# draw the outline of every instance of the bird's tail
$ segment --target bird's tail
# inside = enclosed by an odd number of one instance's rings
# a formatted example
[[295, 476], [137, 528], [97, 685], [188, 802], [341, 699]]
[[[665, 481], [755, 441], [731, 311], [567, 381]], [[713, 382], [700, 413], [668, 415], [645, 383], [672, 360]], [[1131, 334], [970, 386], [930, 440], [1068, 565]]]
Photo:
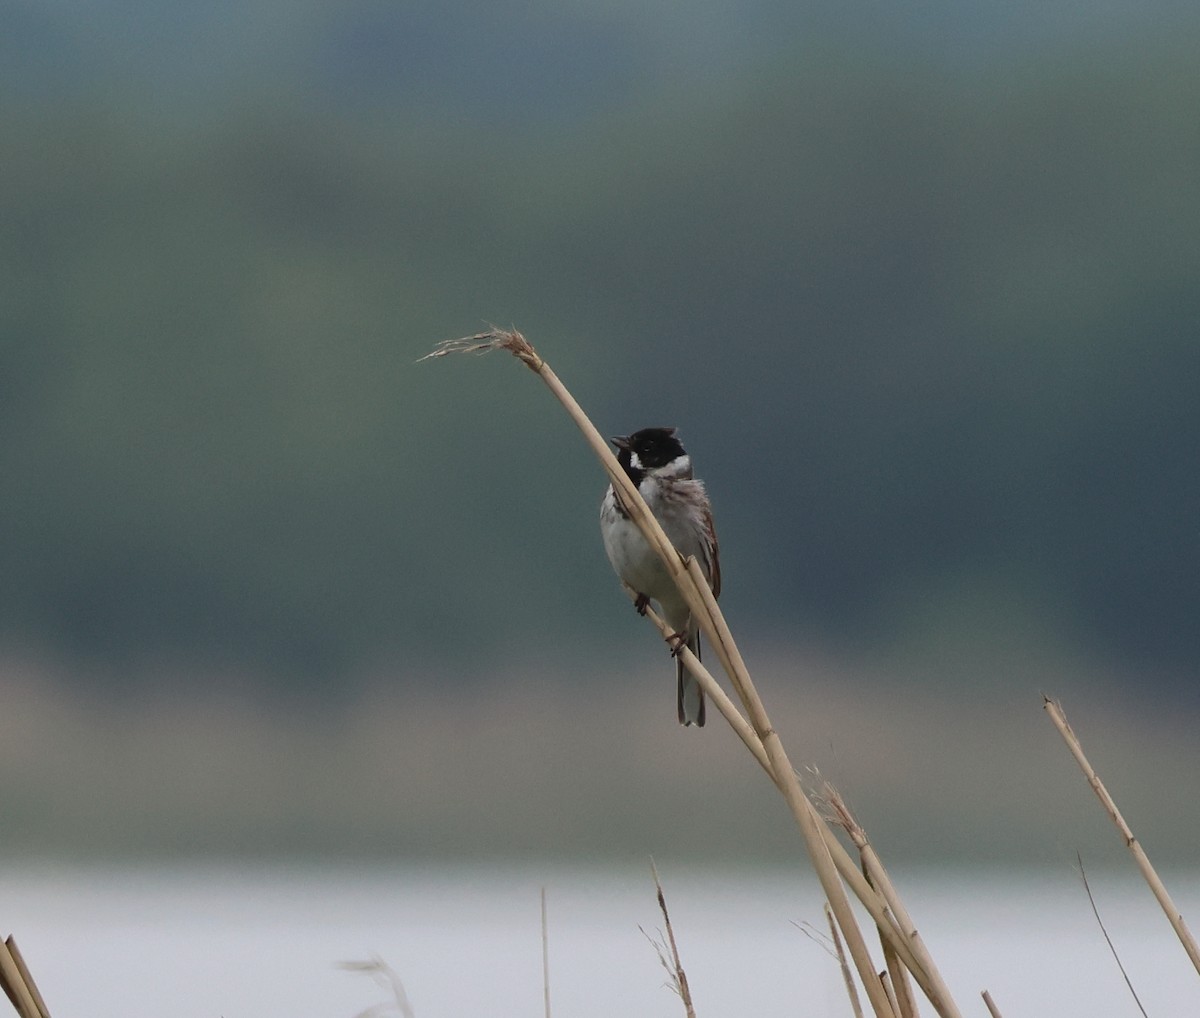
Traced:
[[[678, 720], [681, 725], [703, 727], [705, 723], [706, 705], [703, 691], [696, 679], [687, 671], [681, 659], [676, 658], [677, 674], [677, 708]], [[688, 640], [686, 646], [700, 659], [700, 637], [697, 633]]]

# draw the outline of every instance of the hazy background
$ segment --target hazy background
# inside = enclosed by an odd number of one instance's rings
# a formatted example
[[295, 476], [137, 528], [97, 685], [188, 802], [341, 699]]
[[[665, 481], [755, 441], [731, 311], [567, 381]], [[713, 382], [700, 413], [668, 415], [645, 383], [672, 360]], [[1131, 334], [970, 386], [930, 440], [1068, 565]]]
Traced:
[[1177, 2], [872, 4], [340, 2], [173, 4], [140, 0], [14, 2], [0, 8], [0, 838], [8, 858], [235, 857], [415, 860], [431, 858], [781, 860], [797, 852], [796, 837], [766, 782], [719, 722], [699, 734], [675, 728], [671, 666], [660, 642], [632, 613], [604, 559], [595, 522], [604, 480], [576, 433], [533, 378], [508, 358], [413, 363], [435, 343], [497, 322], [524, 330], [607, 434], [677, 424], [717, 507], [727, 614], [795, 759], [840, 783], [887, 857], [1068, 865], [1076, 847], [1122, 852], [1040, 709], [1041, 692], [1058, 694], [1153, 856], [1188, 862], [1200, 827], [1189, 795], [1197, 770], [1200, 453], [1200, 13]]

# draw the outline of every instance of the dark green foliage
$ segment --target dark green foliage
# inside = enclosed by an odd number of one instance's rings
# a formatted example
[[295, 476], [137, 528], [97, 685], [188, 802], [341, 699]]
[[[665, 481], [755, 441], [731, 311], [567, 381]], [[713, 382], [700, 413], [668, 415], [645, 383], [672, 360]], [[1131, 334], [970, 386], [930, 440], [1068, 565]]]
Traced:
[[[429, 67], [384, 70], [407, 36], [368, 4], [360, 20], [313, 6], [254, 72], [213, 71], [191, 92], [161, 66], [135, 70], [165, 83], [162, 95], [99, 59], [76, 63], [108, 90], [26, 88], [0, 112], [0, 416], [5, 525], [0, 530], [0, 631], [6, 641], [114, 665], [174, 658], [315, 679], [371, 662], [501, 646], [517, 624], [580, 640], [623, 610], [594, 533], [601, 479], [552, 406], [507, 363], [412, 365], [437, 340], [512, 321], [536, 343], [604, 428], [679, 425], [715, 495], [731, 599], [766, 625], [854, 634], [904, 626], [913, 597], [965, 588], [993, 590], [997, 612], [1026, 612], [1081, 643], [1156, 664], [1191, 667], [1200, 659], [1197, 437], [1200, 426], [1200, 145], [1194, 124], [1200, 77], [1189, 46], [1059, 47], [1046, 62], [990, 59], [973, 70], [912, 52], [908, 61], [809, 45], [673, 83], [625, 13], [609, 11], [598, 56], [572, 76], [577, 23], [550, 16], [556, 45], [506, 51], [510, 62], [557, 54], [508, 81], [502, 55], [455, 21], [483, 79], [456, 92]], [[555, 102], [544, 76], [567, 81]]]

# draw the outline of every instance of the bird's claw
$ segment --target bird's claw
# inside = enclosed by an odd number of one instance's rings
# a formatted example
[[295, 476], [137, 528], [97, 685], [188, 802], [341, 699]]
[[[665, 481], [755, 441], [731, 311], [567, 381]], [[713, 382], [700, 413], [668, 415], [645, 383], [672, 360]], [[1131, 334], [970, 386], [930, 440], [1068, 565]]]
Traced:
[[646, 594], [638, 593], [634, 602], [634, 606], [639, 615], [645, 616], [649, 603], [650, 599]]

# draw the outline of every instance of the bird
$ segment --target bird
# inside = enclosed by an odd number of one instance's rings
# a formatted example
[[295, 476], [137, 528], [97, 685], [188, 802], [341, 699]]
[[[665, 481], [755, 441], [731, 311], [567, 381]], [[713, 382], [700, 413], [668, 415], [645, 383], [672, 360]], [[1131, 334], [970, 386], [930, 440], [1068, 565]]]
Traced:
[[[618, 462], [636, 487], [676, 550], [683, 556], [695, 558], [714, 596], [719, 598], [721, 583], [718, 543], [710, 503], [703, 481], [694, 478], [691, 459], [680, 441], [675, 427], [653, 427], [609, 439], [617, 451]], [[650, 600], [656, 602], [664, 620], [671, 629], [677, 676], [677, 714], [680, 725], [702, 727], [705, 722], [705, 699], [702, 689], [677, 656], [684, 645], [700, 657], [700, 633], [687, 604], [661, 559], [636, 527], [611, 484], [602, 499], [600, 516], [601, 532], [608, 559], [622, 583], [636, 594], [635, 606], [643, 615]]]

